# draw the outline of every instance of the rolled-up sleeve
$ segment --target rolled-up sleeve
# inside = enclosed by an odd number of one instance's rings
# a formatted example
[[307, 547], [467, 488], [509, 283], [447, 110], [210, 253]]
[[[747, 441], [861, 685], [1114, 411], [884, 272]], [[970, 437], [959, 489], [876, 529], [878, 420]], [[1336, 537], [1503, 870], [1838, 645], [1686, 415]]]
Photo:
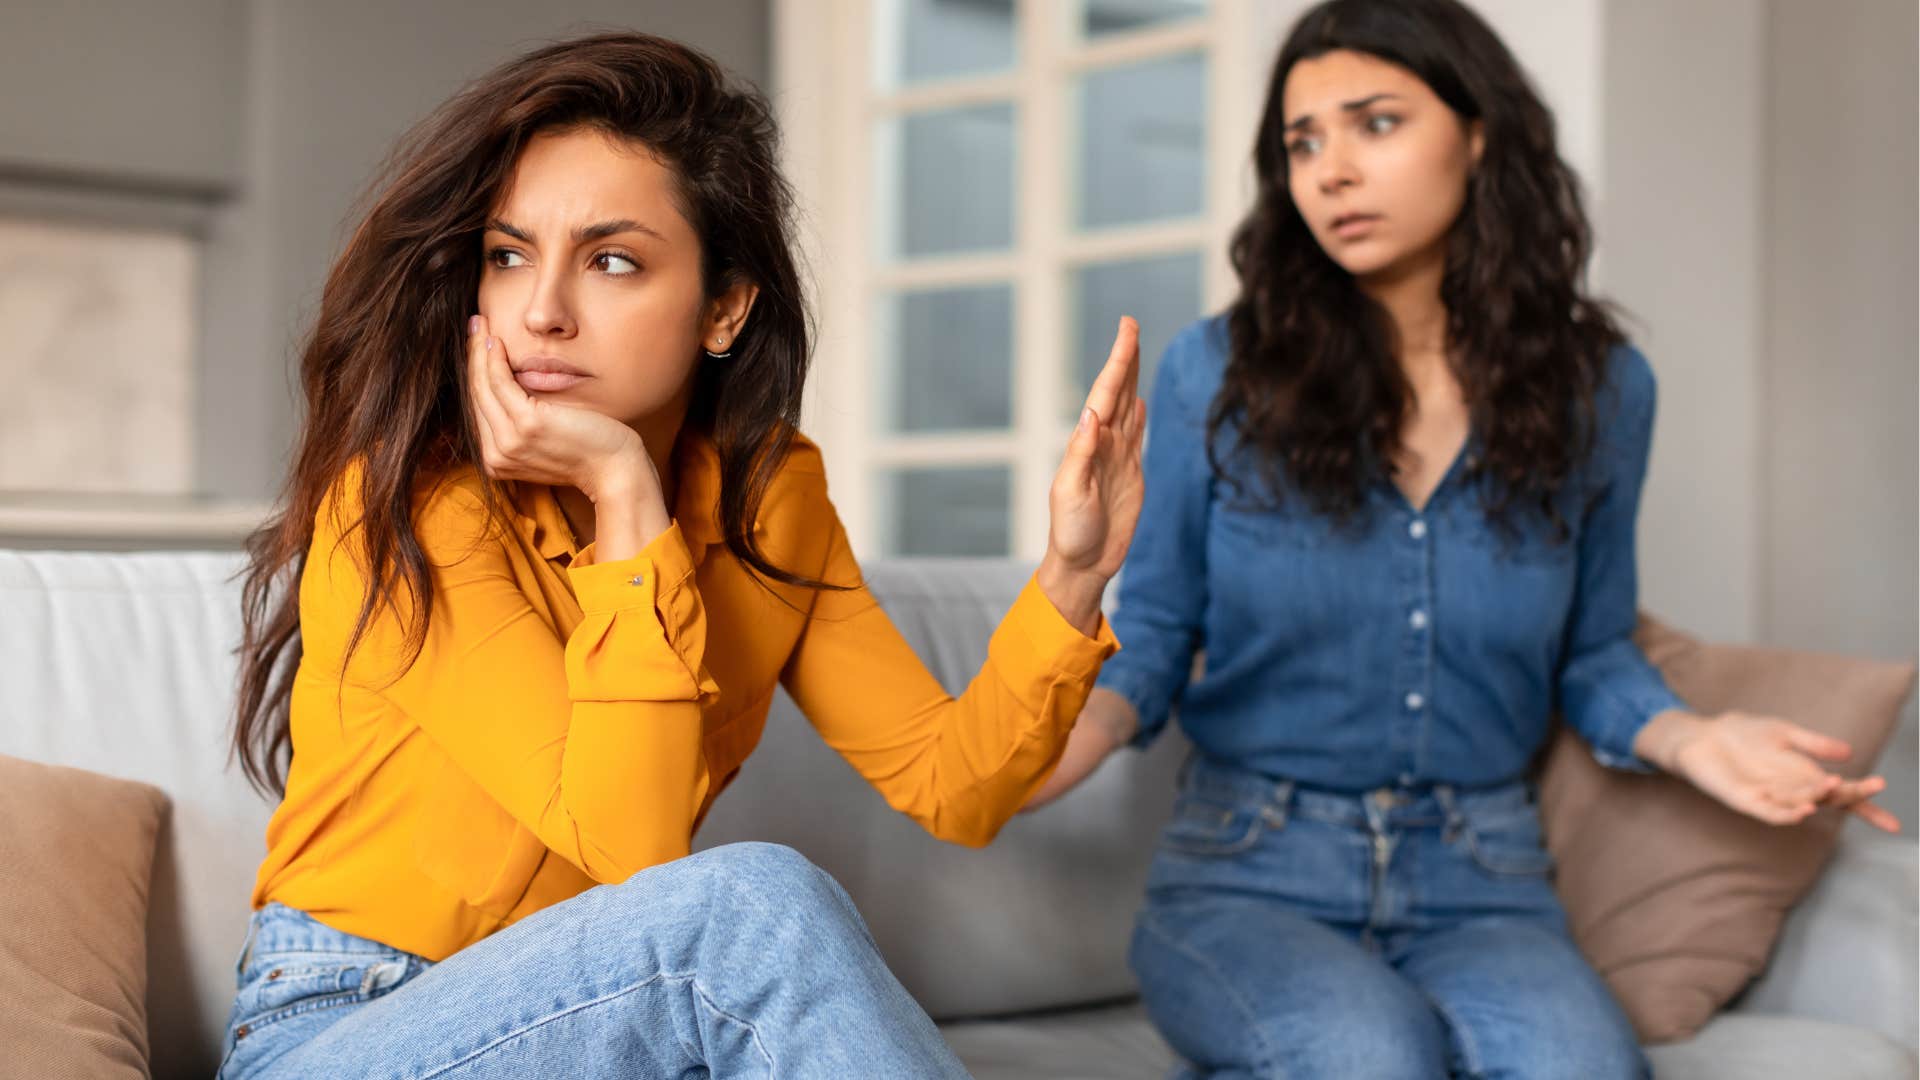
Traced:
[[1599, 482], [1586, 508], [1580, 534], [1578, 581], [1567, 627], [1563, 663], [1557, 679], [1559, 705], [1567, 721], [1587, 742], [1601, 764], [1630, 771], [1652, 771], [1633, 751], [1633, 742], [1642, 728], [1658, 712], [1684, 706], [1631, 638], [1637, 619], [1636, 527], [1639, 502], [1649, 459], [1657, 389], [1651, 367], [1638, 351], [1622, 345], [1611, 356], [1609, 384], [1601, 393], [1597, 410], [1598, 434], [1591, 463]]

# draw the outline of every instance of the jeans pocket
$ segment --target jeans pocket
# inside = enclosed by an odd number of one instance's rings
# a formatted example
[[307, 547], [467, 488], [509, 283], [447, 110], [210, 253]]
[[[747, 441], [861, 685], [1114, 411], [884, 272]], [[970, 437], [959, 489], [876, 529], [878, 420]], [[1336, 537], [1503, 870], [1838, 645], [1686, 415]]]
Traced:
[[1543, 878], [1551, 875], [1555, 868], [1554, 859], [1545, 847], [1537, 814], [1529, 808], [1527, 812], [1482, 819], [1468, 819], [1463, 830], [1463, 841], [1473, 862], [1487, 873], [1501, 877]]
[[1184, 795], [1177, 801], [1173, 815], [1162, 833], [1163, 846], [1175, 852], [1198, 856], [1225, 856], [1247, 851], [1257, 842], [1268, 823], [1265, 815], [1256, 809]]
[[[371, 1001], [392, 991], [416, 973], [417, 963], [406, 954], [321, 954], [306, 952], [277, 957], [271, 954], [255, 955], [252, 967], [259, 973], [240, 988], [233, 1007], [220, 1076], [224, 1080], [233, 1075], [242, 1052], [273, 1038], [278, 1028], [292, 1020]], [[330, 1025], [330, 1021], [310, 1030], [297, 1043]]]

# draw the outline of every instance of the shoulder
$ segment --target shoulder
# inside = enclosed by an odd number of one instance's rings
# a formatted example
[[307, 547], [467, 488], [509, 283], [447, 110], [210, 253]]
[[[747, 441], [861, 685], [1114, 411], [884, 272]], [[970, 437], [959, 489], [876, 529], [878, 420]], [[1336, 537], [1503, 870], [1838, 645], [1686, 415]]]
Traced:
[[1603, 393], [1623, 414], [1632, 415], [1650, 412], [1657, 395], [1657, 382], [1652, 366], [1644, 354], [1632, 343], [1622, 342], [1611, 348], [1607, 361]]
[[1171, 339], [1160, 357], [1151, 392], [1151, 397], [1175, 399], [1180, 404], [1195, 408], [1203, 408], [1210, 403], [1222, 384], [1230, 350], [1226, 315], [1220, 314], [1199, 319], [1181, 328]]
[[[409, 494], [410, 527], [422, 548], [436, 564], [471, 552], [479, 542], [497, 533], [487, 498], [484, 481], [476, 468], [468, 463], [417, 477]], [[356, 554], [364, 551], [367, 490], [365, 458], [356, 458], [335, 476], [316, 510], [313, 532], [314, 554], [335, 557], [341, 547]]]
[[795, 431], [782, 462], [763, 492], [753, 523], [762, 550], [775, 565], [804, 574], [816, 573], [837, 525], [837, 515], [829, 498], [825, 463], [820, 449], [811, 439]]

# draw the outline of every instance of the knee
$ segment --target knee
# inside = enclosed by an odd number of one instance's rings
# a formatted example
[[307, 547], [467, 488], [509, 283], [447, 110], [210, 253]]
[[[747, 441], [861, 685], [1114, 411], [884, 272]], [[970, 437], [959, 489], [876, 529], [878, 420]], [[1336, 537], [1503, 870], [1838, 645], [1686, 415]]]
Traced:
[[1588, 1026], [1585, 1030], [1536, 1030], [1524, 1043], [1511, 1047], [1504, 1060], [1488, 1062], [1485, 1071], [1478, 1074], [1489, 1078], [1539, 1080], [1643, 1080], [1650, 1075], [1648, 1064], [1631, 1031], [1618, 1031]]
[[1409, 1015], [1401, 1009], [1367, 1013], [1347, 1012], [1318, 1016], [1311, 1026], [1289, 1025], [1285, 1032], [1278, 1035], [1274, 1049], [1279, 1076], [1344, 1076], [1378, 1078], [1385, 1080], [1411, 1080], [1448, 1075], [1448, 1050], [1442, 1031], [1433, 1015]]
[[761, 842], [741, 842], [708, 849], [689, 857], [689, 868], [700, 873], [711, 898], [720, 904], [761, 914], [808, 913], [815, 915], [852, 910], [851, 901], [833, 878], [795, 849], [784, 845]]

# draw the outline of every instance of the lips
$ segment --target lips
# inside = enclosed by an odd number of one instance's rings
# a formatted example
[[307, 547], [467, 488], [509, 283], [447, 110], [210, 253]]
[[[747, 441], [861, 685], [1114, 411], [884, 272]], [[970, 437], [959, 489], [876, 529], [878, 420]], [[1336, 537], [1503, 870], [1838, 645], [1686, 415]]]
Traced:
[[1330, 229], [1335, 235], [1343, 239], [1357, 239], [1372, 231], [1381, 219], [1379, 215], [1358, 213], [1351, 213], [1335, 218]]
[[590, 378], [590, 374], [579, 368], [553, 357], [536, 356], [523, 359], [514, 363], [514, 376], [517, 383], [528, 391], [553, 392], [567, 389]]

